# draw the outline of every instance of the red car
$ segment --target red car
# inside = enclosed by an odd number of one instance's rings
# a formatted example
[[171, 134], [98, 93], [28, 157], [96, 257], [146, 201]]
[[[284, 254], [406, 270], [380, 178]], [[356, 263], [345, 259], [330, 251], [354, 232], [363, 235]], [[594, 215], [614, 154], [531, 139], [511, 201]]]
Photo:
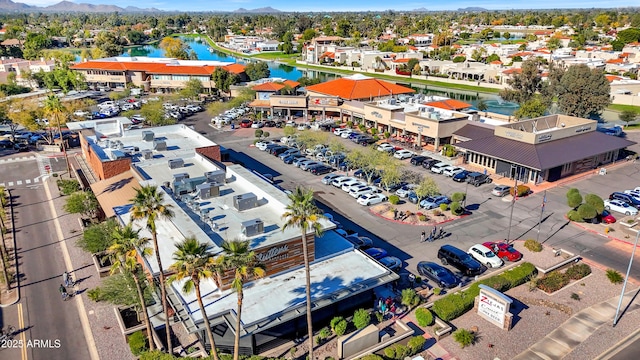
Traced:
[[253, 123], [251, 120], [247, 119], [243, 119], [240, 123], [241, 128], [250, 128]]
[[511, 246], [513, 245], [502, 242], [486, 242], [482, 244], [490, 249], [500, 258], [505, 262], [510, 261], [514, 262], [519, 260], [522, 258], [522, 254], [515, 249]]
[[616, 221], [615, 217], [611, 215], [611, 213], [606, 210], [605, 210], [601, 213], [603, 214], [598, 215], [598, 218], [602, 223], [609, 224], [615, 223]]

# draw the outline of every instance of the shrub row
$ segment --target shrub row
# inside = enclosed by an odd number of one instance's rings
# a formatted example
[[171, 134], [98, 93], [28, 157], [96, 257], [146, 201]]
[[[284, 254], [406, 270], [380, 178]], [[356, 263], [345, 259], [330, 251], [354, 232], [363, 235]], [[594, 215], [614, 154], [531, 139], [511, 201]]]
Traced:
[[479, 293], [479, 284], [484, 284], [502, 292], [522, 284], [529, 280], [537, 271], [533, 264], [525, 262], [518, 266], [492, 277], [478, 281], [464, 291], [449, 294], [434, 302], [432, 310], [438, 317], [446, 321], [450, 321], [462, 315], [473, 307], [475, 298]]
[[419, 352], [425, 344], [426, 340], [423, 336], [414, 336], [408, 341], [407, 345], [398, 344], [388, 347], [384, 349], [384, 353], [387, 358], [397, 360], [401, 360], [409, 356], [411, 356]]
[[570, 282], [570, 278], [564, 273], [557, 271], [553, 271], [537, 281], [537, 287], [542, 290], [548, 293], [552, 293], [559, 290], [565, 286]]

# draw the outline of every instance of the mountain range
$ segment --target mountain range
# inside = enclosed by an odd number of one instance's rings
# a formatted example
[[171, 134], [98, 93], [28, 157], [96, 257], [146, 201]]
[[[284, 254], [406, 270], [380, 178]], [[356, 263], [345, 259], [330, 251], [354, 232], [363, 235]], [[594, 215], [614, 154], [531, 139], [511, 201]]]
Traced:
[[76, 12], [91, 13], [114, 12], [130, 13], [135, 12], [161, 12], [161, 10], [154, 8], [140, 8], [133, 6], [128, 6], [125, 8], [113, 5], [97, 5], [85, 3], [76, 3], [69, 1], [62, 1], [56, 4], [44, 7], [33, 6], [10, 0], [0, 0], [0, 12], [20, 12], [31, 11], [54, 12]]

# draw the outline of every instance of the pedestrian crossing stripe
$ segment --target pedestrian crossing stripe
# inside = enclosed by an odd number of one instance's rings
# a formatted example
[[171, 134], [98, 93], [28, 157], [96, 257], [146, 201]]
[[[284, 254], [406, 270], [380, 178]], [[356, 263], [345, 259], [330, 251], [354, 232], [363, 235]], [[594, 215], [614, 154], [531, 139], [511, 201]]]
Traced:
[[16, 183], [16, 185], [22, 185], [22, 181], [20, 180], [19, 179]]
[[25, 180], [26, 185], [27, 184], [30, 184], [32, 182], [30, 181], [32, 180], [29, 179]]
[[40, 179], [39, 178], [35, 178], [34, 181], [35, 182], [39, 182]]
[[8, 185], [10, 187], [14, 185], [14, 183], [13, 182], [9, 182]]

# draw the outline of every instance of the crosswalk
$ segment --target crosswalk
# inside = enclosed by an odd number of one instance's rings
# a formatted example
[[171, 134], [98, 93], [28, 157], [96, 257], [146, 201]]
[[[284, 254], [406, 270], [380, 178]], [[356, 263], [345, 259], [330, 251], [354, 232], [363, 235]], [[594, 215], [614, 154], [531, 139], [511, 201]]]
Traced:
[[35, 160], [33, 159], [41, 158], [32, 155], [30, 156], [14, 157], [10, 158], [0, 159], [0, 164], [7, 163], [21, 162]]
[[38, 167], [39, 176], [35, 178], [29, 179], [24, 179], [9, 181], [7, 181], [0, 183], [0, 187], [10, 188], [16, 186], [38, 187], [50, 176], [48, 172], [51, 168], [51, 162], [50, 158], [45, 157], [41, 156], [25, 156], [21, 157], [17, 157], [5, 159], [0, 159], [0, 165], [5, 164], [18, 162], [31, 161], [36, 160]]
[[41, 180], [43, 176], [42, 176], [32, 179], [19, 180], [13, 181], [9, 181], [5, 183], [0, 183], [0, 187], [9, 187], [25, 185], [40, 183]]

